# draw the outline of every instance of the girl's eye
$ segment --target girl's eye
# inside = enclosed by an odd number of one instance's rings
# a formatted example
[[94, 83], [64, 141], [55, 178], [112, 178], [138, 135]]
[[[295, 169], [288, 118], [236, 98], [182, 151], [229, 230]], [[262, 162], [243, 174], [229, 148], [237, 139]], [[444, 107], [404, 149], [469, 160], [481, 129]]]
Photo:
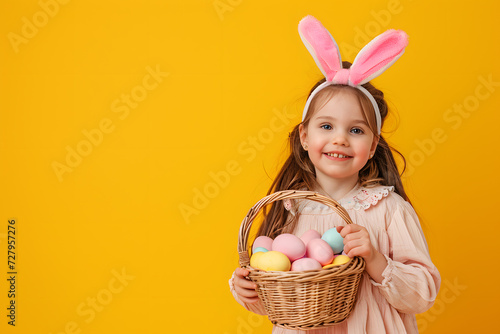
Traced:
[[362, 134], [364, 133], [362, 129], [358, 128], [355, 128], [351, 129], [351, 132], [355, 134]]
[[331, 125], [327, 124], [324, 124], [320, 126], [322, 128], [326, 130], [328, 130], [332, 129]]

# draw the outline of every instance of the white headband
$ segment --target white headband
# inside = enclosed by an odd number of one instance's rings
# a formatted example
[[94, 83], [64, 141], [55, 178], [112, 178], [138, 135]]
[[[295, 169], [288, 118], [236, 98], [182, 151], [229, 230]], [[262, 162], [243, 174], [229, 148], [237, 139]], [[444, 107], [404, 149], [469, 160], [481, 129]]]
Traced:
[[300, 37], [327, 81], [320, 84], [310, 95], [303, 110], [302, 120], [304, 120], [312, 100], [316, 94], [324, 88], [330, 85], [347, 85], [357, 88], [367, 96], [374, 107], [376, 118], [378, 135], [380, 135], [381, 127], [381, 117], [379, 108], [373, 96], [361, 85], [378, 76], [393, 64], [404, 52], [405, 47], [408, 45], [408, 36], [404, 31], [391, 29], [376, 37], [364, 47], [360, 51], [353, 61], [352, 66], [348, 69], [343, 69], [339, 49], [335, 41], [326, 28], [316, 19], [309, 14], [301, 20], [298, 27]]

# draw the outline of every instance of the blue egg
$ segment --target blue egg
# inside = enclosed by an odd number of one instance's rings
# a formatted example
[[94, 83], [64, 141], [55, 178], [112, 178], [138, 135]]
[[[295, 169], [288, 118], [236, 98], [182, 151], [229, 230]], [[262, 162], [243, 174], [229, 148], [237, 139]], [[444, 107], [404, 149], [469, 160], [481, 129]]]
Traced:
[[266, 248], [262, 247], [258, 247], [253, 250], [253, 254], [254, 254], [258, 252], [268, 252], [268, 250]]
[[341, 253], [344, 249], [343, 238], [337, 231], [336, 228], [331, 228], [325, 232], [321, 238], [329, 244], [335, 254]]

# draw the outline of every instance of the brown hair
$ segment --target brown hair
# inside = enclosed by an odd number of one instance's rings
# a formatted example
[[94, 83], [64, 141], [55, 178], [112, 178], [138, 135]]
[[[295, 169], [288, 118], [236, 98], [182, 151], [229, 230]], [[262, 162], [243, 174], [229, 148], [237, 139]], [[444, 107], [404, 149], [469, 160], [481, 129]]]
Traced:
[[[315, 189], [317, 184], [314, 165], [309, 158], [308, 153], [303, 148], [300, 141], [299, 128], [300, 124], [306, 127], [313, 114], [331, 99], [338, 92], [347, 90], [357, 96], [364, 114], [365, 120], [373, 133], [377, 136], [376, 118], [374, 109], [368, 97], [358, 89], [345, 85], [331, 85], [318, 92], [312, 100], [306, 116], [302, 123], [297, 124], [289, 135], [290, 154], [268, 191], [268, 195], [274, 192], [285, 190]], [[379, 185], [394, 186], [396, 193], [409, 202], [409, 198], [405, 193], [401, 179], [392, 151], [399, 155], [403, 161], [403, 173], [406, 168], [406, 162], [403, 155], [389, 145], [382, 135], [378, 135], [379, 141], [374, 155], [359, 172], [359, 184], [368, 187]], [[258, 231], [258, 235], [265, 235], [273, 238], [282, 233], [294, 231], [299, 215], [288, 217], [288, 212], [281, 201], [272, 203], [269, 211], [264, 207], [264, 220]], [[370, 82], [361, 85], [374, 97], [380, 110], [382, 125], [388, 113], [388, 107], [383, 92], [375, 88]], [[327, 79], [323, 78], [315, 84], [309, 93], [309, 97], [314, 89]], [[343, 68], [349, 68], [351, 63], [343, 61]]]

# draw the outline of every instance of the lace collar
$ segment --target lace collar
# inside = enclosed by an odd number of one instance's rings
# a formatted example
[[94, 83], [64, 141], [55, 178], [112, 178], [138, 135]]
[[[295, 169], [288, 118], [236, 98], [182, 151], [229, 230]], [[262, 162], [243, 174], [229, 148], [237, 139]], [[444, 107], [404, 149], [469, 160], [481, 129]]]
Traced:
[[[375, 205], [382, 199], [388, 196], [391, 191], [394, 191], [394, 186], [383, 186], [381, 185], [369, 188], [360, 186], [358, 183], [352, 190], [341, 199], [336, 201], [347, 210], [351, 209], [358, 210], [366, 210]], [[331, 211], [331, 208], [321, 203], [312, 200], [300, 199], [298, 202], [298, 211], [305, 213], [326, 213]], [[283, 201], [285, 209], [295, 215], [295, 210], [292, 210], [292, 204], [290, 199]]]

